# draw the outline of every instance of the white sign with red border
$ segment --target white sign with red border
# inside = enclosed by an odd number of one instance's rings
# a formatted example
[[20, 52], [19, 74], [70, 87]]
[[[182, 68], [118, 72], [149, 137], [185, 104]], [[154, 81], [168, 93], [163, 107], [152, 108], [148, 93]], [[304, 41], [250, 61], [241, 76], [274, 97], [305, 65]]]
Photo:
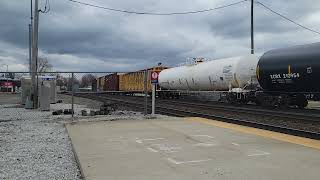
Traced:
[[158, 80], [159, 72], [153, 71], [151, 73], [151, 83], [154, 84], [158, 84]]

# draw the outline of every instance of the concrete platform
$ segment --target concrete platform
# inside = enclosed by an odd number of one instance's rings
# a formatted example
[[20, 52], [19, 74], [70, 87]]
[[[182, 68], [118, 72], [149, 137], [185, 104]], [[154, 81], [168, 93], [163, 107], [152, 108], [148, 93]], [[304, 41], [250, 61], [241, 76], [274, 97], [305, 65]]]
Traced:
[[256, 180], [267, 179], [291, 180], [310, 179], [318, 180], [320, 167], [320, 142], [313, 140], [260, 130], [209, 120], [197, 118], [163, 118], [158, 119], [94, 122], [88, 122], [66, 125], [70, 137], [80, 164], [85, 179], [118, 180], [181, 180], [234, 179]]

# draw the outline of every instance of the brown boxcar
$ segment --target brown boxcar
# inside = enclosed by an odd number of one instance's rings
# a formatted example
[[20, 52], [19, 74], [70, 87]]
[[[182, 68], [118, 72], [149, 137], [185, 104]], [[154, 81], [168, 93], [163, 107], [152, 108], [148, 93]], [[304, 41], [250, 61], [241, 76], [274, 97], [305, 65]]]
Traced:
[[106, 75], [105, 78], [105, 84], [104, 82], [105, 87], [105, 91], [119, 91], [119, 75], [117, 73], [113, 73], [113, 74]]
[[[119, 76], [119, 89], [120, 91], [131, 92], [143, 92], [144, 90], [144, 76], [145, 72], [144, 70], [140, 70], [140, 71], [133, 72], [120, 75]], [[163, 69], [167, 69], [167, 67], [159, 66], [155, 66], [157, 67], [149, 68], [147, 71], [148, 75], [147, 90], [149, 92], [151, 92], [152, 88], [151, 84], [151, 80], [150, 75], [152, 71], [157, 71], [159, 72], [163, 70]]]

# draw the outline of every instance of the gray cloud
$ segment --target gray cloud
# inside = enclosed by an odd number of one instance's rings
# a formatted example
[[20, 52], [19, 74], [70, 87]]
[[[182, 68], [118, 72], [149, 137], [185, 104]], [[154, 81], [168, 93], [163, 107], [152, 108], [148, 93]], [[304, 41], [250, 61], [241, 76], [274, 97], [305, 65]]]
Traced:
[[[225, 9], [201, 14], [169, 17], [131, 15], [105, 11], [72, 3], [66, 0], [51, 0], [51, 11], [47, 14], [41, 14], [40, 21], [39, 47], [41, 51], [41, 56], [47, 57], [57, 70], [81, 70], [86, 71], [90, 69], [100, 71], [115, 69], [125, 71], [143, 68], [154, 65], [160, 61], [168, 65], [173, 66], [185, 61], [187, 57], [199, 56], [213, 58], [236, 56], [249, 53], [250, 45], [250, 6], [249, 2]], [[15, 67], [25, 71], [28, 55], [28, 31], [27, 26], [29, 22], [29, 0], [9, 0], [0, 2], [0, 58], [11, 66], [19, 65]], [[298, 28], [294, 25], [267, 11], [260, 6], [255, 4], [255, 43], [258, 54], [273, 48], [319, 41], [320, 36]], [[148, 0], [131, 1], [127, 0], [80, 0], [85, 2], [130, 10], [138, 10], [152, 12], [161, 12], [184, 11], [204, 9], [230, 3], [230, 1], [221, 0], [217, 1], [203, 0], [196, 1], [190, 0], [180, 1], [164, 0], [160, 1]], [[320, 4], [311, 0], [303, 1], [296, 0], [288, 2], [281, 1], [261, 0], [265, 4], [309, 27], [320, 30], [319, 15], [317, 8]], [[40, 0], [42, 8], [44, 2]]]

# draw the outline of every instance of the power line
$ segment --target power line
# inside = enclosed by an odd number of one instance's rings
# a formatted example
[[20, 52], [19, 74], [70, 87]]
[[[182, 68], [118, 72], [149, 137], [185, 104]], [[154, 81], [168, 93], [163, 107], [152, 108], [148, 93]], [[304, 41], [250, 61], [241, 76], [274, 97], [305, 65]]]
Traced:
[[294, 24], [309, 31], [319, 34], [320, 34], [320, 32], [307, 27], [297, 22], [296, 22], [293, 20], [273, 10], [269, 7], [258, 1], [255, 2], [258, 4], [259, 4], [264, 7], [264, 8], [277, 15], [288, 21], [289, 21]]
[[132, 14], [143, 15], [153, 15], [164, 16], [175, 15], [179, 15], [194, 14], [207, 12], [225, 8], [243, 3], [247, 1], [249, 0], [243, 0], [229, 4], [213, 8], [201, 10], [194, 11], [178, 12], [162, 13], [144, 12], [135, 11], [131, 11], [120, 9], [111, 8], [97, 5], [92, 4], [88, 3], [81, 2], [76, 0], [69, 0], [70, 2], [77, 3], [83, 5], [90, 6], [92, 7], [106, 10], [119, 12]]

